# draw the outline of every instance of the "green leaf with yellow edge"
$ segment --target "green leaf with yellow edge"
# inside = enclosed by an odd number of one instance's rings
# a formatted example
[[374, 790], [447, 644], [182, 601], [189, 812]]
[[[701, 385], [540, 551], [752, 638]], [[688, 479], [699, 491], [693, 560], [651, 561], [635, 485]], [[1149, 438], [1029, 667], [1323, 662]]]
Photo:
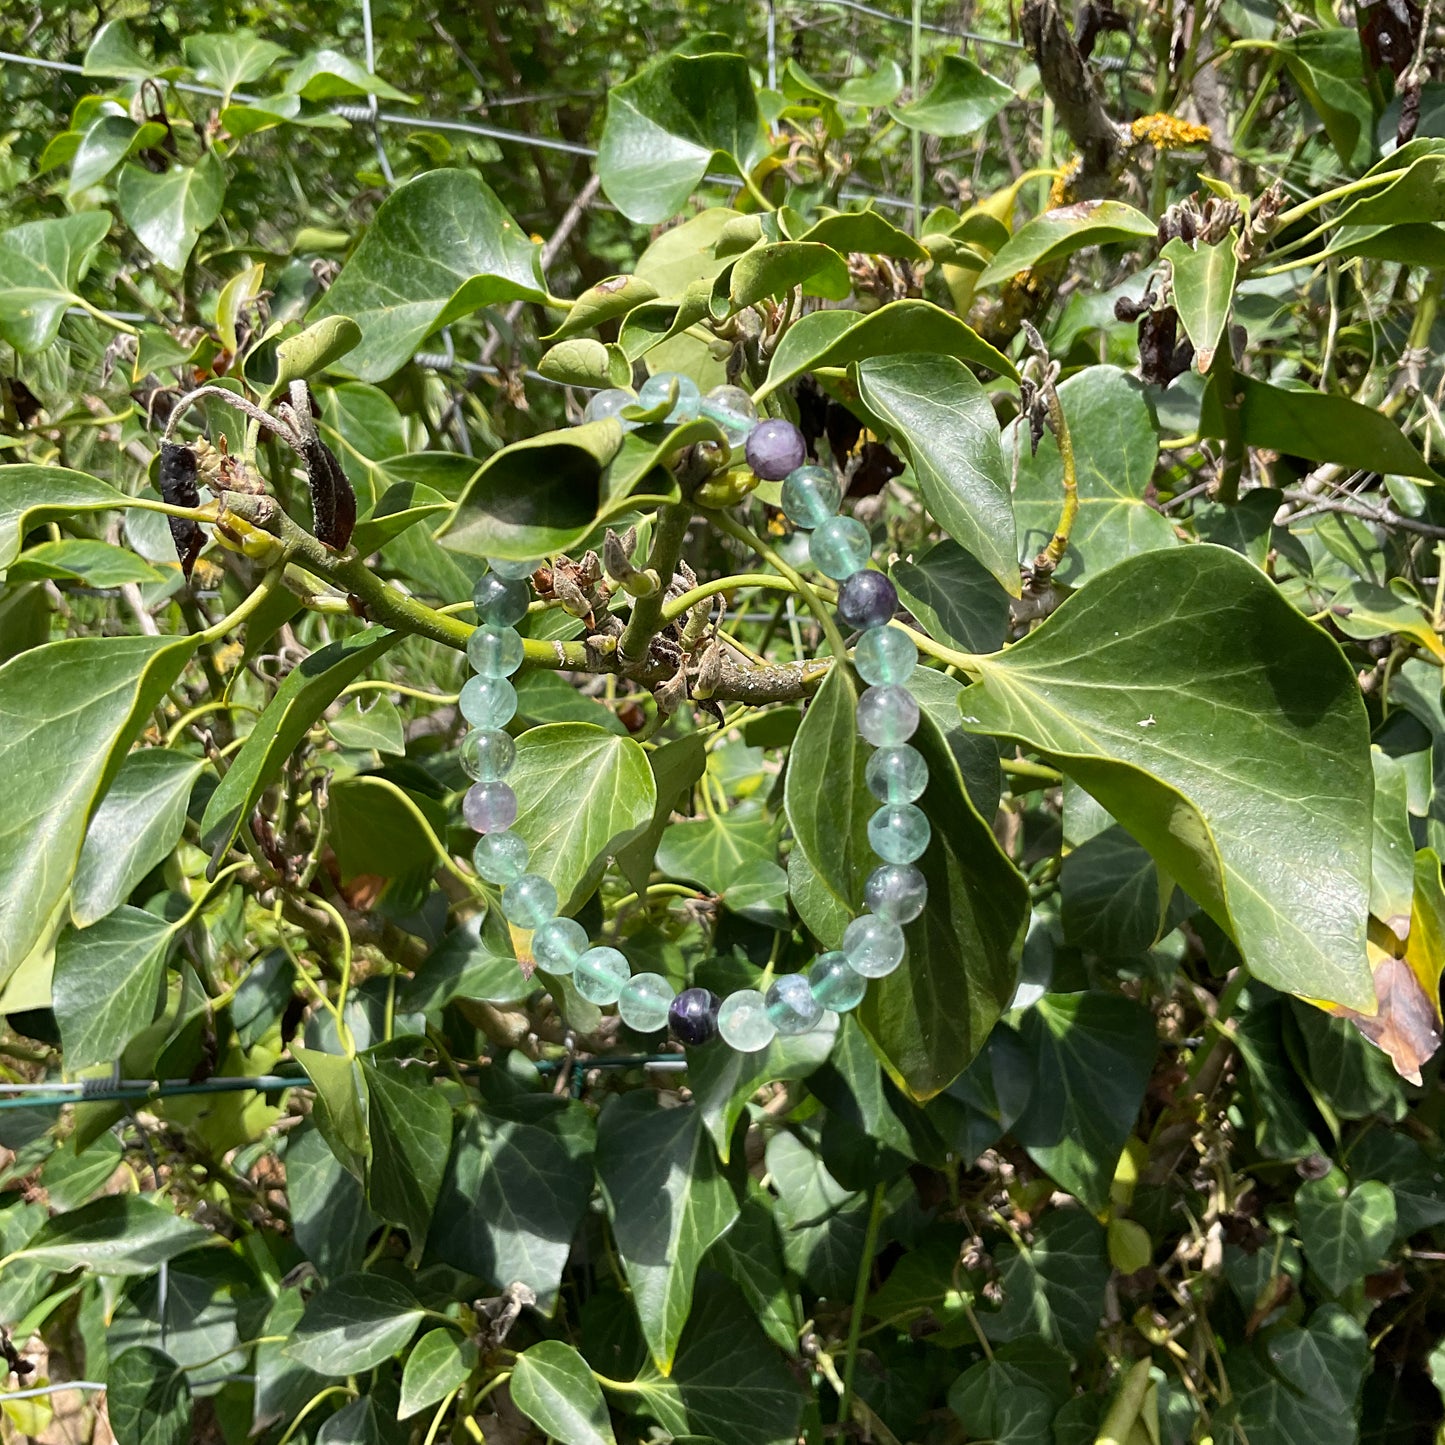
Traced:
[[1369, 1010], [1374, 998], [1365, 952], [1373, 782], [1366, 720], [1353, 672], [1333, 641], [1300, 616], [1256, 568], [1231, 550], [1204, 545], [1140, 555], [1104, 572], [1013, 648], [979, 663], [981, 680], [959, 698], [966, 727], [1020, 740], [1091, 792], [1234, 940], [1255, 976], [1286, 991]]
[[1045, 212], [1022, 226], [998, 251], [977, 280], [978, 287], [993, 285], [1045, 263], [1064, 259], [1085, 247], [1111, 243], [1137, 243], [1157, 237], [1157, 223], [1131, 206], [1113, 200], [1086, 200]]
[[1358, 639], [1370, 639], [1397, 634], [1424, 648], [1441, 661], [1445, 661], [1445, 645], [1432, 625], [1428, 611], [1405, 579], [1396, 579], [1389, 588], [1362, 581], [1353, 583], [1334, 595], [1329, 606], [1330, 619], [1347, 636]]

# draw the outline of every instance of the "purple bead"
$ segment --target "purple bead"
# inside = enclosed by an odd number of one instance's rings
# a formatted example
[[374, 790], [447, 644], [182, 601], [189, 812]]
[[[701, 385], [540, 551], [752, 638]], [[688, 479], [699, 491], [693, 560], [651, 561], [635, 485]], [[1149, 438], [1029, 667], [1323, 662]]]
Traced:
[[890, 579], [882, 572], [870, 569], [865, 569], [854, 573], [844, 581], [840, 589], [837, 607], [840, 618], [852, 628], [861, 629], [883, 626], [891, 619], [898, 607], [898, 595]]
[[468, 827], [477, 833], [488, 834], [503, 831], [510, 828], [516, 817], [518, 808], [517, 798], [512, 788], [502, 781], [476, 782], [463, 797], [463, 814]]
[[668, 1008], [668, 1023], [674, 1037], [686, 1046], [701, 1046], [716, 1037], [719, 1000], [711, 991], [700, 987], [692, 987], [679, 993]]
[[745, 452], [748, 465], [761, 480], [781, 481], [806, 462], [806, 444], [802, 433], [792, 422], [781, 419], [771, 419], [761, 423], [752, 429], [747, 438]]

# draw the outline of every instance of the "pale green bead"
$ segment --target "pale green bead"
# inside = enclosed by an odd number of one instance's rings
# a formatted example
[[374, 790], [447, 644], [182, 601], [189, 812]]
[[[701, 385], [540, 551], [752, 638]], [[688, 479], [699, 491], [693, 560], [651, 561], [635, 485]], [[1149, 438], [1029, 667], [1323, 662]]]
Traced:
[[577, 958], [574, 967], [574, 980], [578, 993], [588, 1001], [601, 1006], [617, 1003], [622, 989], [629, 979], [630, 967], [624, 954], [613, 947], [602, 945], [588, 949]]
[[821, 954], [808, 970], [808, 980], [815, 998], [822, 1007], [840, 1013], [850, 1011], [861, 1002], [866, 992], [867, 980], [852, 969], [845, 954], [840, 949]]
[[870, 793], [880, 801], [889, 804], [911, 803], [921, 796], [927, 788], [929, 777], [927, 762], [915, 748], [906, 743], [878, 749], [869, 759], [865, 769], [865, 780]]
[[505, 887], [502, 896], [503, 914], [510, 922], [523, 929], [534, 929], [557, 913], [558, 897], [555, 887], [543, 876], [528, 873], [521, 876]]
[[864, 901], [871, 912], [884, 919], [901, 925], [914, 921], [923, 912], [928, 896], [927, 883], [921, 871], [910, 864], [889, 863], [873, 869], [865, 883]]
[[459, 701], [462, 714], [473, 727], [486, 730], [502, 729], [515, 715], [517, 708], [517, 695], [512, 683], [505, 678], [472, 677], [463, 685]]
[[832, 470], [814, 465], [806, 465], [791, 472], [782, 484], [780, 502], [785, 514], [796, 526], [807, 529], [817, 529], [836, 514], [842, 500], [842, 490]]
[[871, 540], [867, 528], [855, 518], [847, 516], [834, 516], [821, 523], [812, 533], [809, 543], [809, 555], [814, 565], [827, 576], [841, 582], [867, 565], [871, 551]]
[[530, 592], [525, 582], [505, 579], [492, 571], [482, 575], [474, 584], [473, 603], [479, 623], [502, 627], [514, 626], [526, 616], [530, 605]]
[[897, 627], [884, 626], [868, 629], [861, 634], [854, 648], [854, 665], [860, 676], [870, 685], [905, 684], [917, 666], [918, 652], [913, 640]]
[[489, 883], [500, 886], [511, 884], [525, 873], [529, 860], [529, 848], [524, 839], [509, 830], [487, 834], [479, 839], [473, 851], [473, 864], [479, 876]]
[[748, 392], [742, 388], [730, 385], [721, 385], [710, 390], [701, 400], [701, 414], [719, 424], [732, 447], [742, 446], [752, 428], [757, 422], [757, 410]]
[[664, 402], [669, 395], [672, 382], [677, 381], [676, 399], [666, 418], [670, 423], [679, 423], [695, 419], [700, 414], [701, 396], [697, 383], [690, 377], [676, 372], [659, 372], [648, 379], [638, 391], [638, 401], [643, 407], [650, 409]]
[[664, 977], [655, 973], [646, 972], [632, 976], [622, 989], [618, 998], [618, 1012], [623, 1021], [631, 1028], [644, 1033], [654, 1032], [665, 1027], [668, 1021], [668, 1011], [676, 992]]
[[895, 971], [903, 960], [905, 943], [901, 928], [897, 924], [873, 915], [864, 915], [850, 922], [844, 934], [842, 948], [852, 968], [866, 978], [883, 977]]
[[898, 804], [881, 808], [871, 816], [868, 822], [868, 835], [870, 844], [879, 857], [889, 863], [910, 864], [923, 855], [931, 838], [931, 825], [926, 815], [913, 804]]
[[572, 973], [577, 959], [587, 950], [589, 942], [587, 931], [576, 920], [566, 917], [553, 917], [541, 923], [534, 932], [531, 942], [533, 957], [539, 968], [557, 976], [565, 976]]
[[869, 687], [859, 698], [856, 714], [856, 724], [860, 735], [877, 747], [890, 747], [906, 742], [916, 730], [919, 720], [919, 705], [907, 688], [895, 685]]
[[776, 979], [765, 995], [767, 1015], [780, 1035], [793, 1036], [805, 1034], [818, 1024], [824, 1012], [823, 1006], [815, 997], [807, 977], [801, 973], [783, 975]]
[[515, 762], [516, 748], [514, 740], [504, 731], [493, 729], [474, 729], [464, 737], [460, 750], [460, 764], [470, 778], [478, 782], [495, 782], [504, 778]]
[[583, 420], [589, 422], [618, 416], [624, 407], [632, 405], [639, 399], [630, 391], [618, 388], [607, 388], [594, 393], [589, 399], [584, 409]]
[[777, 1029], [768, 1015], [763, 994], [754, 989], [744, 989], [733, 993], [722, 1001], [718, 1014], [718, 1029], [723, 1041], [738, 1052], [752, 1053], [766, 1048], [774, 1039]]
[[538, 558], [520, 560], [496, 558], [488, 558], [487, 562], [492, 572], [505, 580], [518, 581], [530, 578], [540, 564], [542, 559]]
[[501, 679], [509, 677], [521, 666], [525, 654], [523, 640], [515, 628], [484, 625], [475, 629], [468, 640], [467, 651], [468, 660], [475, 672], [484, 678]]

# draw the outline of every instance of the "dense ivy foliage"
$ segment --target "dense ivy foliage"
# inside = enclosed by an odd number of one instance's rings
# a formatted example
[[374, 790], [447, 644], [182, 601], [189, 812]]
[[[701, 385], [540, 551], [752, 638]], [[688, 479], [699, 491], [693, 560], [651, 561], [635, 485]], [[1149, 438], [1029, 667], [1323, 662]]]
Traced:
[[[1416, 5], [1091, 4], [1070, 25], [1051, 0], [1002, 11], [919, 5], [911, 31], [876, 12], [730, 6], [304, 7], [193, 5], [91, 19], [48, 3], [0, 20], [0, 187], [0, 773], [0, 1431], [6, 1440], [421, 1442], [701, 1440], [1295, 1445], [1445, 1439], [1445, 1214], [1440, 1089], [1445, 611], [1439, 291], [1445, 267], [1445, 97], [1437, 16]], [[741, 387], [761, 416], [794, 422], [867, 536], [916, 646], [926, 896], [903, 961], [850, 1010], [752, 1053], [635, 1032], [534, 950], [472, 861], [463, 683], [487, 563], [532, 563], [508, 771], [518, 836], [563, 913], [673, 989], [765, 987], [840, 945], [874, 863], [855, 644], [775, 469], [684, 396]]]

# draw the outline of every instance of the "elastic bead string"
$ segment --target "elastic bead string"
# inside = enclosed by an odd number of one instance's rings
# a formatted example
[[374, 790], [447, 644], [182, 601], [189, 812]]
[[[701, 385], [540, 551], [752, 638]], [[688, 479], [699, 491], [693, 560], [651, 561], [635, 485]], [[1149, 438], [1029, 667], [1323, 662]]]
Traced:
[[919, 707], [906, 685], [918, 662], [917, 648], [905, 633], [888, 625], [899, 605], [896, 590], [884, 573], [868, 569], [872, 542], [864, 524], [839, 512], [843, 492], [831, 470], [807, 464], [804, 438], [790, 422], [758, 419], [748, 393], [728, 385], [702, 396], [690, 377], [659, 372], [634, 395], [619, 388], [594, 393], [583, 415], [590, 421], [614, 416], [630, 429], [627, 409], [650, 412], [672, 398], [667, 420], [676, 423], [704, 416], [714, 420], [760, 480], [782, 481], [781, 508], [795, 526], [810, 533], [809, 556], [819, 570], [839, 583], [838, 616], [858, 634], [852, 664], [867, 685], [855, 712], [859, 733], [874, 749], [865, 768], [866, 787], [880, 805], [868, 821], [868, 838], [880, 861], [864, 882], [865, 911], [847, 925], [840, 948], [821, 953], [805, 971], [777, 976], [766, 991], [744, 988], [722, 999], [695, 985], [678, 992], [657, 972], [632, 973], [626, 955], [611, 945], [593, 946], [580, 923], [559, 914], [555, 886], [529, 869], [529, 846], [513, 829], [518, 799], [506, 779], [516, 759], [516, 745], [505, 729], [516, 713], [517, 697], [510, 679], [523, 662], [523, 641], [515, 625], [527, 614], [530, 596], [526, 581], [541, 562], [493, 559], [473, 590], [478, 624], [466, 651], [475, 674], [461, 690], [460, 709], [472, 728], [461, 743], [461, 764], [472, 782], [462, 802], [465, 822], [480, 834], [472, 859], [479, 877], [501, 889], [501, 912], [512, 925], [531, 932], [535, 964], [554, 976], [571, 976], [580, 996], [601, 1007], [616, 1006], [624, 1023], [643, 1034], [669, 1028], [678, 1042], [695, 1047], [718, 1037], [738, 1052], [757, 1052], [777, 1038], [803, 1035], [862, 1002], [870, 979], [885, 977], [901, 966], [906, 949], [902, 927], [920, 916], [927, 902], [927, 882], [916, 864], [931, 842], [930, 820], [915, 803], [928, 787], [928, 763], [909, 742], [919, 723]]

